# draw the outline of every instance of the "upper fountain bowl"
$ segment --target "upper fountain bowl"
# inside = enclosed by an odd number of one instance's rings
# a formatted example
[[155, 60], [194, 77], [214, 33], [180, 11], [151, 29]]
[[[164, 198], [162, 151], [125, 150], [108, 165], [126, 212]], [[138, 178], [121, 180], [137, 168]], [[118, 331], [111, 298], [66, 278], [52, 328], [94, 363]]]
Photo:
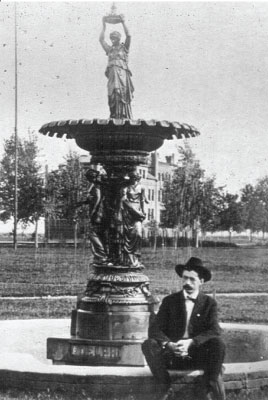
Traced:
[[108, 163], [112, 160], [113, 164], [116, 160], [115, 156], [122, 161], [122, 157], [127, 157], [128, 161], [133, 164], [139, 164], [144, 162], [148, 153], [157, 150], [163, 143], [165, 139], [169, 140], [175, 138], [188, 138], [197, 136], [199, 133], [197, 129], [190, 125], [177, 122], [151, 120], [107, 119], [94, 119], [90, 120], [84, 119], [79, 120], [66, 120], [51, 122], [44, 125], [40, 128], [40, 133], [50, 136], [63, 137], [70, 139], [74, 139], [79, 147], [90, 152], [93, 157], [95, 162]]

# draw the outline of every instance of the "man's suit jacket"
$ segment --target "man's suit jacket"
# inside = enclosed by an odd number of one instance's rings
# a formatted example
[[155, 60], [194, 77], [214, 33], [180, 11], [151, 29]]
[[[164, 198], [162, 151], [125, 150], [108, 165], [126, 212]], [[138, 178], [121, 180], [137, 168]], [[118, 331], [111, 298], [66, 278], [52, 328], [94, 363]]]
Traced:
[[[179, 291], [164, 298], [161, 305], [158, 313], [149, 328], [149, 338], [153, 338], [161, 342], [170, 341], [175, 342], [182, 339], [185, 331], [186, 319], [186, 312], [185, 301], [183, 291]], [[199, 345], [207, 341], [212, 338], [218, 337], [221, 333], [221, 329], [218, 322], [217, 311], [217, 303], [213, 298], [200, 292], [196, 300], [191, 316], [188, 327], [189, 337], [194, 340], [194, 344]]]

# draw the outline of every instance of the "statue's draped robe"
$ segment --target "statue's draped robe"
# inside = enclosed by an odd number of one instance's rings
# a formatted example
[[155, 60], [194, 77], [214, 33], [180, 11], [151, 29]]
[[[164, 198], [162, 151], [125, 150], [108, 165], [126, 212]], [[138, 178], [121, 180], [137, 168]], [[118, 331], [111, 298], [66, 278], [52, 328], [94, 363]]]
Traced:
[[107, 254], [105, 249], [106, 235], [106, 231], [108, 226], [107, 221], [107, 216], [105, 212], [105, 197], [103, 196], [103, 192], [99, 184], [95, 183], [88, 198], [85, 202], [89, 204], [89, 217], [87, 227], [88, 236], [90, 240], [91, 244], [91, 249], [94, 256], [94, 263], [103, 263], [107, 261]]
[[123, 250], [128, 256], [132, 265], [138, 265], [139, 263], [141, 245], [142, 233], [142, 222], [145, 218], [143, 211], [143, 204], [145, 200], [145, 195], [144, 190], [141, 185], [133, 186], [131, 185], [124, 190], [124, 197], [122, 203], [122, 216], [123, 224], [124, 246]]
[[121, 118], [132, 119], [131, 101], [133, 97], [134, 87], [132, 83], [131, 76], [132, 76], [131, 72], [128, 68], [128, 52], [130, 41], [127, 37], [125, 44], [123, 43], [118, 46], [110, 46], [105, 42], [102, 43], [108, 57], [108, 64], [105, 73], [108, 79], [108, 102], [110, 110], [110, 118]]

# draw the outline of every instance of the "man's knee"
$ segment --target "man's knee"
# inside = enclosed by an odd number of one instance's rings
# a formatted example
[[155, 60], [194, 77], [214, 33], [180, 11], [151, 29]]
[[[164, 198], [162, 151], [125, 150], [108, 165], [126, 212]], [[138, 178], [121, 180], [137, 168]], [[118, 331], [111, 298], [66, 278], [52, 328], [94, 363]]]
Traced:
[[222, 362], [224, 361], [226, 346], [224, 342], [221, 337], [215, 337], [206, 342], [206, 346], [208, 353], [212, 356], [216, 357]]
[[159, 352], [160, 348], [160, 346], [158, 342], [154, 339], [150, 339], [150, 338], [144, 341], [142, 345], [142, 351], [145, 356], [145, 358], [148, 354], [151, 355]]
[[217, 337], [210, 339], [208, 342], [209, 345], [213, 348], [218, 349], [224, 352], [225, 352], [226, 345], [225, 344], [221, 337]]

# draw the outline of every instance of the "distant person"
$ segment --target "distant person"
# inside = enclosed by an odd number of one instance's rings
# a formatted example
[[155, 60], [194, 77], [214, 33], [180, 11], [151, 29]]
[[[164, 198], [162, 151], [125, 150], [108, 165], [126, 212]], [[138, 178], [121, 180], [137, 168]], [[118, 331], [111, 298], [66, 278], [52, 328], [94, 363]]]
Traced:
[[168, 369], [187, 369], [200, 368], [204, 370], [203, 382], [204, 396], [200, 395], [200, 399], [225, 400], [225, 391], [222, 376], [222, 365], [225, 353], [225, 346], [220, 336], [221, 330], [218, 321], [216, 300], [200, 291], [202, 284], [211, 279], [211, 272], [205, 267], [199, 258], [191, 257], [186, 264], [178, 264], [175, 269], [177, 274], [182, 278], [183, 290], [165, 297], [155, 318], [149, 329], [149, 337], [143, 344], [142, 348], [148, 364], [154, 376], [162, 389], [160, 395], [162, 400], [170, 400], [174, 398], [174, 392], [172, 388]]
[[104, 16], [103, 21], [103, 28], [99, 39], [102, 46], [108, 57], [108, 63], [105, 74], [108, 79], [108, 102], [110, 110], [110, 118], [123, 119], [132, 119], [131, 101], [132, 101], [134, 89], [131, 78], [132, 74], [128, 67], [128, 54], [130, 46], [131, 37], [125, 23], [124, 16], [120, 15], [121, 22], [123, 26], [126, 37], [125, 42], [121, 44], [121, 34], [117, 31], [111, 32], [110, 37], [112, 44], [110, 46], [105, 40], [106, 20]]

